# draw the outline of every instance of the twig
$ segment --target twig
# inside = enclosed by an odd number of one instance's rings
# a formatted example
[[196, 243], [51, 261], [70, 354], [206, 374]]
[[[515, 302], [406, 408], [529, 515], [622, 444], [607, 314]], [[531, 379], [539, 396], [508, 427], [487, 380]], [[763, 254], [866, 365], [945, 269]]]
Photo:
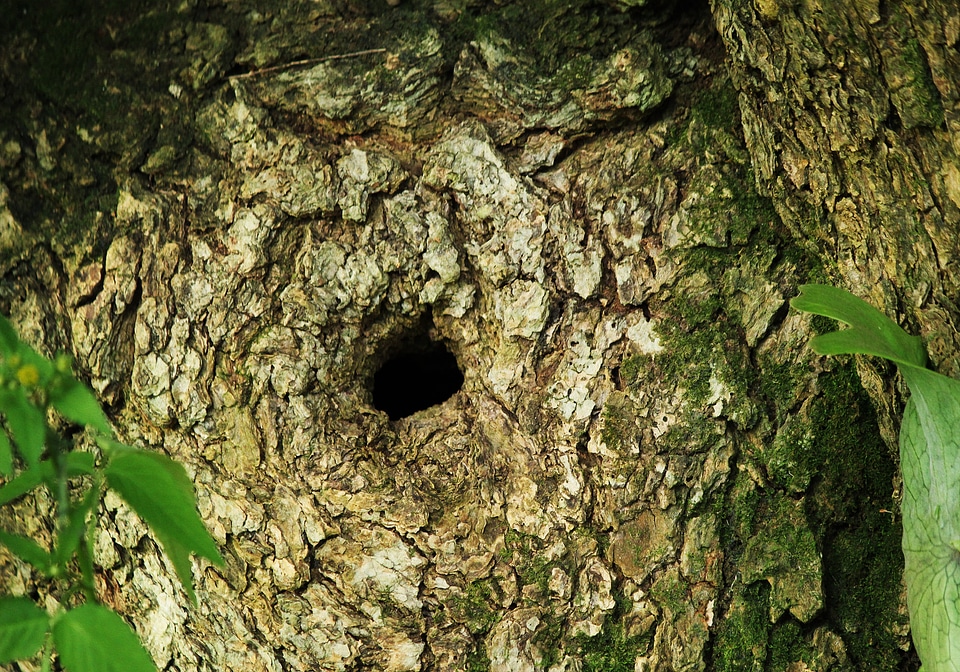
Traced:
[[242, 74], [230, 76], [230, 79], [238, 79], [249, 78], [260, 75], [299, 66], [316, 64], [328, 61], [339, 60], [386, 52], [386, 48], [376, 48], [342, 54], [338, 54], [320, 58], [299, 60], [284, 64], [265, 68]]

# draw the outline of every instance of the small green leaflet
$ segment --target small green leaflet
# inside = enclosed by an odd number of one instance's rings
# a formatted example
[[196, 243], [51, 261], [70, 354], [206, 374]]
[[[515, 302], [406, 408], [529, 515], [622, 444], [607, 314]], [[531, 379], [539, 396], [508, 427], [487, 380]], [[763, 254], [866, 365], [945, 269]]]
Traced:
[[19, 454], [29, 466], [36, 465], [43, 451], [46, 435], [47, 426], [43, 412], [36, 406], [28, 400], [23, 389], [18, 387], [12, 390], [3, 390], [0, 394], [0, 406], [6, 414], [6, 420], [15, 441]]
[[156, 672], [156, 666], [140, 642], [136, 634], [118, 614], [102, 606], [94, 604], [86, 604], [69, 611], [58, 618], [53, 626], [53, 639], [61, 664], [67, 672]]
[[19, 339], [15, 330], [12, 325], [6, 317], [0, 315], [0, 354], [5, 358], [15, 353], [20, 343]]
[[851, 326], [851, 329], [833, 332], [812, 338], [810, 344], [812, 350], [823, 355], [850, 354], [876, 355], [894, 362], [926, 367], [927, 356], [921, 339], [908, 334], [898, 325], [877, 309], [846, 291], [829, 286], [808, 284], [800, 287], [801, 293], [791, 301], [790, 306], [797, 310], [832, 318]]
[[108, 483], [151, 528], [158, 538], [173, 563], [179, 579], [193, 602], [196, 603], [189, 555], [194, 553], [222, 565], [223, 561], [215, 544], [205, 527], [197, 512], [193, 485], [182, 465], [163, 455], [114, 444], [111, 457], [105, 471]]
[[9, 478], [13, 472], [13, 459], [12, 446], [5, 430], [0, 426], [0, 475]]
[[40, 651], [49, 628], [49, 619], [47, 613], [38, 607], [30, 599], [19, 597], [0, 598], [0, 665], [19, 660], [33, 658]]
[[812, 338], [810, 346], [818, 354], [865, 354], [883, 357], [896, 363], [911, 391], [906, 407], [900, 433], [900, 456], [904, 487], [902, 504], [904, 572], [913, 639], [925, 672], [955, 672], [960, 661], [960, 382], [926, 369], [926, 354], [920, 338], [911, 336], [881, 312], [844, 290], [822, 285], [803, 285], [799, 296], [790, 301], [794, 309], [834, 318], [851, 328]]
[[[55, 478], [55, 470], [51, 461], [47, 459], [40, 462], [36, 465], [22, 471], [15, 477], [0, 487], [0, 506], [15, 500], [29, 492], [45, 480], [49, 483], [53, 483]], [[71, 452], [64, 456], [67, 478], [73, 478], [80, 475], [91, 475], [94, 471], [94, 457], [90, 453], [80, 452]]]
[[65, 417], [75, 423], [91, 427], [109, 436], [112, 430], [100, 405], [90, 389], [72, 377], [68, 377], [50, 390], [50, 401], [54, 408]]
[[13, 534], [0, 530], [0, 544], [7, 547], [10, 551], [45, 574], [49, 573], [53, 564], [50, 554], [29, 537]]
[[[51, 669], [50, 646], [56, 650], [58, 667], [70, 672], [154, 672], [156, 667], [134, 632], [118, 614], [96, 603], [97, 594], [92, 553], [95, 543], [97, 511], [105, 481], [148, 523], [162, 543], [190, 597], [196, 604], [190, 561], [192, 552], [223, 564], [216, 546], [197, 514], [193, 486], [182, 466], [165, 456], [136, 450], [116, 442], [104, 411], [90, 389], [73, 376], [70, 356], [60, 352], [53, 362], [19, 340], [10, 323], [0, 315], [0, 415], [0, 478], [0, 507], [45, 485], [57, 502], [55, 539], [48, 550], [30, 538], [0, 529], [0, 545], [50, 577], [66, 577], [72, 585], [63, 593], [65, 613], [51, 617], [27, 598], [0, 598], [0, 664], [42, 656], [41, 669]], [[100, 446], [106, 467], [100, 468], [94, 454], [77, 450], [73, 440], [47, 425], [47, 413], [52, 407], [68, 420], [94, 430], [93, 435]], [[69, 610], [70, 596], [81, 593], [88, 603]], [[75, 577], [73, 557], [81, 577]]]
[[40, 465], [36, 465], [22, 471], [15, 477], [0, 487], [0, 506], [15, 500], [29, 492], [41, 483], [43, 479], [43, 471]]

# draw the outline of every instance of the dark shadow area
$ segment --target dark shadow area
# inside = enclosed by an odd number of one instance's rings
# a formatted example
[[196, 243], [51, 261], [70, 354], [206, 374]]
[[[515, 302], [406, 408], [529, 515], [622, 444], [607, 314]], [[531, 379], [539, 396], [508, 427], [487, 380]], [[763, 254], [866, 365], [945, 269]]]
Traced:
[[413, 343], [405, 350], [399, 352], [386, 361], [374, 375], [373, 386], [373, 404], [376, 409], [388, 414], [390, 420], [397, 420], [446, 401], [462, 387], [464, 379], [454, 356], [443, 343], [431, 341], [424, 337], [423, 341]]

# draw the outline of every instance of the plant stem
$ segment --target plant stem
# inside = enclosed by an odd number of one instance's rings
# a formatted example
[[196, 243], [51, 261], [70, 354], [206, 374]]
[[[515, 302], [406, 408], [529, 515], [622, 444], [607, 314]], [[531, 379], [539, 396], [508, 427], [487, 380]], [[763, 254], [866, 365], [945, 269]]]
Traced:
[[51, 663], [53, 648], [52, 633], [48, 632], [44, 642], [44, 645], [41, 654], [41, 672], [51, 672]]
[[68, 480], [66, 460], [66, 453], [63, 439], [54, 431], [47, 427], [47, 445], [54, 468], [56, 481], [54, 494], [56, 499], [56, 528], [59, 533], [69, 522], [71, 503], [68, 488]]

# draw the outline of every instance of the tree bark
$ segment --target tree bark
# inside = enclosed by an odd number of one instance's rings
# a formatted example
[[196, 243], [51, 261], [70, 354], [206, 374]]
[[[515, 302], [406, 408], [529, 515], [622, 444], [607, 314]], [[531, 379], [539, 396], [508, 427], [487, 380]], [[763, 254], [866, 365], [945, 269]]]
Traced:
[[[890, 369], [870, 360], [819, 360], [805, 347], [817, 324], [787, 309], [799, 283], [827, 282], [851, 289], [923, 336], [938, 371], [960, 376], [957, 331], [960, 81], [960, 13], [946, 3], [713, 2], [684, 9], [638, 3], [298, 2], [266, 11], [238, 3], [87, 10], [77, 17], [26, 12], [0, 33], [4, 120], [0, 126], [0, 308], [40, 348], [71, 350], [125, 441], [167, 453], [186, 464], [197, 485], [201, 512], [227, 559], [224, 569], [197, 563], [199, 606], [192, 609], [144, 525], [111, 495], [103, 502], [97, 560], [103, 598], [134, 624], [161, 670], [774, 670], [916, 670], [902, 591], [896, 438], [903, 391]], [[395, 420], [375, 404], [376, 372], [395, 355], [425, 352], [439, 341], [457, 358], [464, 385], [444, 402]], [[36, 593], [53, 605], [61, 594], [0, 548], [3, 592]], [[49, 528], [48, 504], [38, 497], [0, 514], [0, 526], [43, 536]], [[400, 381], [400, 396], [416, 400], [419, 380]]]

